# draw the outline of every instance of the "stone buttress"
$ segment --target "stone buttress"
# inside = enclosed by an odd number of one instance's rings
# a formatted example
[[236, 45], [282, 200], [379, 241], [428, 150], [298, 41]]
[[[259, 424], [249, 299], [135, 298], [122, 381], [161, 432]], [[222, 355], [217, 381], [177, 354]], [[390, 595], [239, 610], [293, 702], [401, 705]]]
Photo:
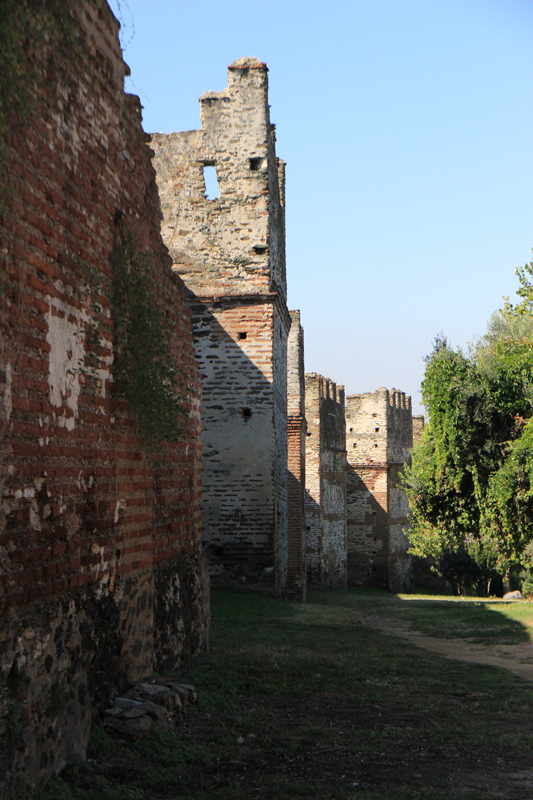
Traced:
[[[202, 495], [203, 539], [209, 555], [211, 577], [219, 583], [256, 587], [282, 595], [287, 592], [288, 560], [287, 437], [287, 338], [291, 323], [286, 302], [284, 194], [284, 163], [276, 157], [274, 128], [269, 119], [267, 66], [254, 58], [243, 58], [230, 65], [228, 87], [222, 92], [207, 92], [200, 98], [201, 130], [151, 136], [163, 213], [162, 234], [173, 260], [173, 268], [187, 285], [193, 318], [196, 355], [202, 375], [203, 406]], [[204, 175], [215, 170], [220, 194], [212, 200], [207, 197]]]
[[300, 311], [290, 311], [291, 325], [288, 342], [287, 383], [288, 423], [287, 427], [288, 439], [288, 476], [289, 526], [288, 589], [288, 597], [292, 599], [305, 600], [307, 591], [306, 580], [305, 531], [305, 454], [307, 429], [305, 415], [304, 337], [304, 333], [300, 323]]

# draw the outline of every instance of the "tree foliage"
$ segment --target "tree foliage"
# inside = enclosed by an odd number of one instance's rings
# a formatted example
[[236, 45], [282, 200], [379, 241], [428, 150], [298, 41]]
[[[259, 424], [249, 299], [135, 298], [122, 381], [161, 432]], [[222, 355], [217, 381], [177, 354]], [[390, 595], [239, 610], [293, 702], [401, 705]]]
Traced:
[[511, 569], [521, 564], [533, 568], [533, 552], [529, 555], [528, 545], [533, 538], [533, 262], [517, 272], [520, 283], [518, 304], [512, 305], [506, 298], [504, 308], [492, 316], [485, 335], [471, 345], [468, 353], [453, 349], [442, 334], [436, 338], [433, 351], [427, 358], [421, 396], [430, 419], [420, 444], [414, 449], [412, 467], [406, 470], [405, 485], [412, 511], [411, 553], [432, 557], [439, 573], [462, 588], [468, 582], [487, 587], [497, 574], [507, 577]]

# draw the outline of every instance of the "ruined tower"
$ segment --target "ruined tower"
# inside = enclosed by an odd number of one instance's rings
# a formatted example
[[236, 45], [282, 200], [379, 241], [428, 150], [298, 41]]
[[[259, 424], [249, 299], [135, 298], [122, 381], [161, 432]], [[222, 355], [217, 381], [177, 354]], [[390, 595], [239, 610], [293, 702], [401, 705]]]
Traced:
[[[287, 448], [287, 337], [291, 323], [286, 303], [284, 195], [284, 163], [276, 157], [274, 128], [269, 119], [267, 66], [255, 58], [243, 58], [230, 65], [228, 86], [223, 92], [207, 92], [200, 98], [201, 130], [153, 135], [152, 144], [163, 213], [162, 234], [173, 260], [173, 268], [186, 283], [193, 315], [195, 347], [203, 381], [202, 506], [204, 543], [210, 556], [210, 573], [216, 581], [268, 587], [269, 583], [278, 595], [286, 593], [288, 561]], [[210, 200], [206, 193], [205, 174], [215, 169], [220, 195]]]
[[399, 391], [382, 388], [375, 392], [348, 396], [346, 405], [347, 477], [348, 580], [352, 584], [385, 586], [393, 591], [409, 590], [411, 583], [410, 573], [411, 559], [407, 552], [408, 542], [403, 530], [408, 523], [409, 508], [407, 498], [400, 481], [404, 464], [410, 461], [410, 453], [413, 443], [413, 426], [410, 397]]
[[307, 429], [305, 476], [306, 546], [307, 579], [309, 588], [347, 588], [346, 494], [346, 445], [344, 388], [324, 377], [313, 373], [305, 373], [305, 401]]

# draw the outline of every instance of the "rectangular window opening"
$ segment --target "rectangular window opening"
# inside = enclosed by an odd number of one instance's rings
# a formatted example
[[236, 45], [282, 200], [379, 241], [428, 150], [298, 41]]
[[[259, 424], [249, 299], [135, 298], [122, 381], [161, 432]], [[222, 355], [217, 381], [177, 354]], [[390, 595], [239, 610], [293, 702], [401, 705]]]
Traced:
[[266, 245], [255, 245], [257, 246], [253, 246], [253, 248], [254, 252], [258, 255], [262, 255], [266, 253], [268, 249]]
[[250, 170], [253, 171], [259, 171], [261, 168], [263, 159], [258, 157], [254, 157], [249, 159], [250, 166]]
[[203, 174], [205, 189], [205, 193], [206, 199], [210, 201], [218, 199], [220, 192], [215, 162], [204, 162], [203, 169]]
[[238, 338], [239, 340], [243, 340], [247, 338], [247, 332], [239, 332], [238, 334]]
[[252, 412], [250, 408], [243, 408], [242, 410], [243, 418], [246, 420], [251, 418], [252, 414]]

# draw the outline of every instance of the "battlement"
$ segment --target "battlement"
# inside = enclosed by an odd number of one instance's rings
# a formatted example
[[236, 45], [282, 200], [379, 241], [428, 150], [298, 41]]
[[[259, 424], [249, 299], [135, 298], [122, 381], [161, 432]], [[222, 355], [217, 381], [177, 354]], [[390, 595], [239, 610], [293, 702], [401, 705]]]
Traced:
[[410, 558], [407, 554], [408, 543], [403, 531], [408, 522], [409, 511], [406, 496], [401, 485], [401, 474], [404, 464], [409, 462], [413, 439], [412, 399], [400, 390], [381, 388], [374, 392], [347, 396], [346, 409], [346, 440], [348, 467], [347, 484], [348, 577], [351, 583], [382, 585], [396, 590], [410, 587]]

